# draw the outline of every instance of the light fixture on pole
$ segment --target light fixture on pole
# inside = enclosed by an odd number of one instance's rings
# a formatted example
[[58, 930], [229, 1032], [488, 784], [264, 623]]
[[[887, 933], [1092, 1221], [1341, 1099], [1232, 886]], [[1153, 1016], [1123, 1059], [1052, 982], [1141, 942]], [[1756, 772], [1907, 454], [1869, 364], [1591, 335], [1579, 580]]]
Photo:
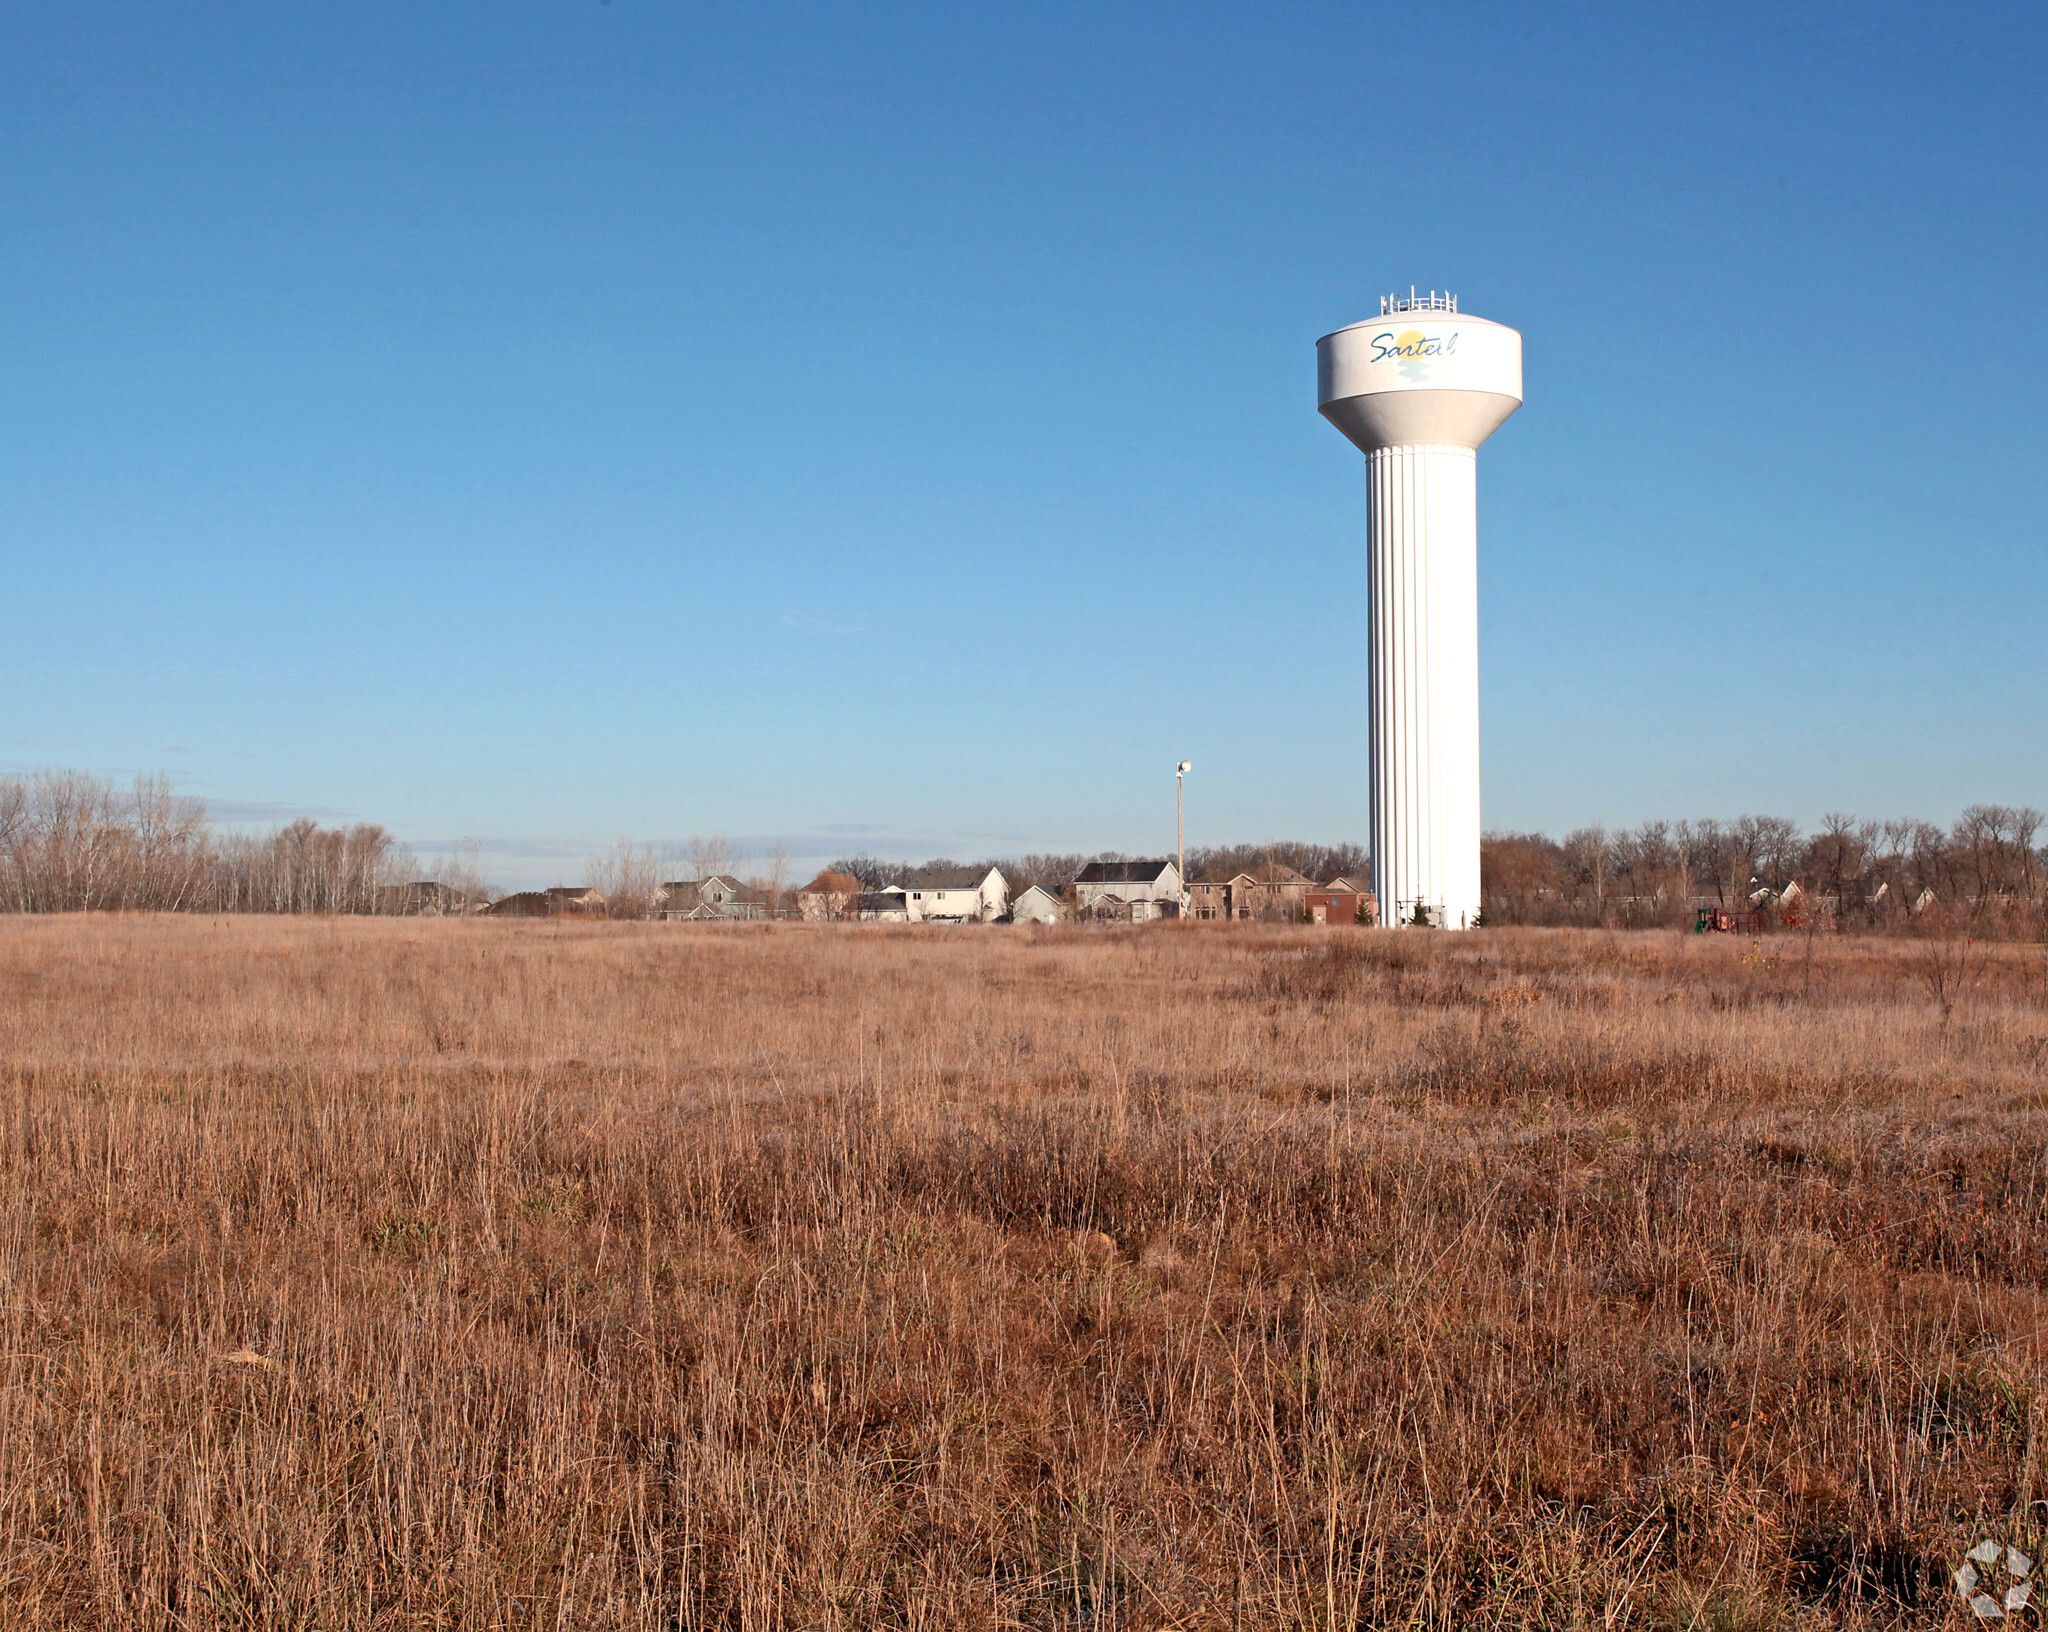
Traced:
[[1186, 916], [1190, 899], [1185, 869], [1184, 805], [1184, 777], [1191, 769], [1191, 760], [1181, 760], [1176, 767], [1176, 816], [1177, 838], [1177, 868], [1180, 886], [1180, 908], [1182, 917]]

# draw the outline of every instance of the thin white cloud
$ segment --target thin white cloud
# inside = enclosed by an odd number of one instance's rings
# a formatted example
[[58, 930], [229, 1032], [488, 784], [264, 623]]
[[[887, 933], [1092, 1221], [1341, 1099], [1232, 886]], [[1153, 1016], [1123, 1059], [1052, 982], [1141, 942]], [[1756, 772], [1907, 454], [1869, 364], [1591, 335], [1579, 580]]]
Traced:
[[[798, 832], [719, 834], [748, 863], [767, 860], [779, 847], [792, 860], [826, 860], [857, 850], [899, 859], [913, 860], [950, 853], [983, 853], [1005, 845], [1016, 846], [1027, 842], [1015, 835], [921, 833], [897, 831], [884, 824], [847, 823]], [[607, 843], [567, 837], [486, 837], [428, 838], [407, 840], [408, 849], [421, 856], [455, 853], [459, 849], [474, 849], [484, 857], [520, 861], [581, 861], [605, 849]], [[689, 838], [655, 837], [633, 841], [645, 848], [680, 859], [689, 850]]]
[[286, 802], [218, 800], [208, 799], [204, 801], [209, 820], [230, 824], [290, 821], [305, 818], [322, 819], [351, 817], [353, 812], [329, 807], [309, 806]]
[[480, 838], [437, 838], [405, 841], [415, 853], [444, 854], [474, 847], [484, 854], [531, 859], [585, 858], [599, 847], [579, 839], [541, 838], [484, 837]]

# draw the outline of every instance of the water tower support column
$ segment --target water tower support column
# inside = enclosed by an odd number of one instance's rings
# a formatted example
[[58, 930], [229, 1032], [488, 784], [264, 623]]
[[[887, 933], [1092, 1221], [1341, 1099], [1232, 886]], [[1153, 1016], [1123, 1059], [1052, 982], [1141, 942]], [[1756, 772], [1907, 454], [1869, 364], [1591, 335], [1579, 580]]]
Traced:
[[1452, 928], [1468, 926], [1480, 912], [1476, 521], [1476, 459], [1470, 447], [1425, 444], [1376, 448], [1367, 456], [1368, 517], [1371, 830], [1373, 885], [1384, 922], [1407, 923], [1420, 903]]

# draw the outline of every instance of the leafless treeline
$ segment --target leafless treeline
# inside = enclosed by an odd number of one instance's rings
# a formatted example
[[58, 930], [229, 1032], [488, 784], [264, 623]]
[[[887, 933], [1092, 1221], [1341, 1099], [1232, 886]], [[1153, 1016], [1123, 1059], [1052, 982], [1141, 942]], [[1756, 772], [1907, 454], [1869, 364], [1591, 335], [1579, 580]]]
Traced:
[[1319, 883], [1342, 877], [1363, 880], [1369, 876], [1370, 864], [1368, 848], [1356, 843], [1323, 844], [1306, 841], [1274, 841], [1260, 844], [1190, 848], [1187, 854], [1188, 876], [1194, 880], [1210, 874], [1229, 875], [1271, 866], [1288, 867]]
[[0, 776], [0, 912], [191, 911], [360, 913], [401, 910], [402, 882], [412, 876], [412, 859], [383, 828], [370, 823], [329, 830], [303, 819], [264, 835], [218, 834], [208, 823], [203, 802], [175, 793], [167, 777], [143, 775], [125, 785], [79, 772], [51, 771], [29, 776]]
[[1831, 917], [1844, 928], [1879, 926], [1932, 901], [1948, 911], [1994, 916], [2037, 915], [2048, 902], [2048, 852], [2037, 847], [2045, 817], [2033, 808], [1986, 804], [1968, 807], [1949, 830], [1919, 819], [1873, 821], [1832, 813], [1810, 834], [1787, 818], [1751, 815], [1729, 820], [1653, 821], [1615, 832], [1597, 825], [1575, 830], [1560, 841], [1539, 833], [1491, 833], [1482, 844], [1486, 912], [1497, 922], [1651, 924], [1676, 921], [1700, 902], [1737, 910], [1780, 902], [1795, 883], [1812, 913]]

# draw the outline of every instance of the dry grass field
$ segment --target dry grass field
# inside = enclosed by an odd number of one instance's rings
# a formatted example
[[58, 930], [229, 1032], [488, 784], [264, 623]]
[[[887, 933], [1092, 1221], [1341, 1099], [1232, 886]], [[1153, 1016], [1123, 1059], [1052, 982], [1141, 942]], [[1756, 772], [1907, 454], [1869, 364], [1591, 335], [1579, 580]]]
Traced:
[[1977, 1533], [2043, 1540], [2048, 967], [2041, 946], [1504, 930], [1463, 936], [1247, 928], [1082, 932], [464, 921], [48, 917], [0, 921], [0, 1626], [74, 1628], [1329, 1628], [1930, 1626], [1956, 1617], [1945, 1577]]

